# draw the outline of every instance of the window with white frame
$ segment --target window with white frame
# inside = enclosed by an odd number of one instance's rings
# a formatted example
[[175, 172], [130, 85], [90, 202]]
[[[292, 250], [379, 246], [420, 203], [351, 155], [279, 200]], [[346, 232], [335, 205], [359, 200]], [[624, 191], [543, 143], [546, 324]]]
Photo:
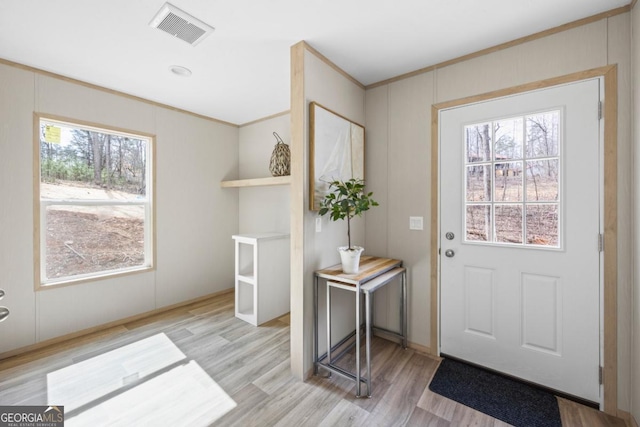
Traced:
[[153, 136], [122, 131], [45, 116], [36, 116], [38, 133], [36, 139], [38, 155], [37, 196], [40, 205], [36, 215], [36, 246], [40, 255], [36, 259], [37, 286], [53, 285], [153, 268], [153, 164]]

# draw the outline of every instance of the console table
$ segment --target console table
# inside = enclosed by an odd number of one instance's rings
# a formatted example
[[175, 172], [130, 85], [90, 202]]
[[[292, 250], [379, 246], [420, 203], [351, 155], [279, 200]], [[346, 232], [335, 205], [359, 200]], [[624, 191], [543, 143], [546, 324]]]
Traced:
[[[360, 263], [360, 268], [358, 274], [344, 274], [340, 264], [314, 272], [314, 374], [317, 374], [320, 367], [356, 382], [356, 396], [361, 398], [361, 382], [367, 384], [367, 397], [371, 397], [371, 332], [373, 328], [400, 338], [403, 348], [407, 348], [407, 290], [406, 269], [402, 267], [402, 261], [393, 259], [368, 256], [362, 256]], [[355, 373], [349, 372], [335, 365], [332, 361], [331, 330], [331, 288], [340, 289], [356, 293], [355, 312], [355, 333], [356, 363]], [[400, 332], [391, 331], [372, 325], [372, 296], [375, 291], [389, 283], [399, 275], [401, 279], [401, 311]], [[327, 354], [319, 357], [318, 352], [318, 293], [319, 279], [327, 279]], [[365, 327], [366, 377], [362, 377], [360, 361], [361, 323], [361, 294], [365, 294]]]

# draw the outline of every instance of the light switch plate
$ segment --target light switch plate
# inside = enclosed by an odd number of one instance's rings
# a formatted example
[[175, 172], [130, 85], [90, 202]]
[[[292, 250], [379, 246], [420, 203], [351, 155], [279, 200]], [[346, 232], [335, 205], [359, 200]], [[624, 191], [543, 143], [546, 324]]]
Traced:
[[410, 217], [410, 221], [409, 228], [411, 230], [423, 230], [423, 217]]
[[315, 230], [317, 233], [321, 232], [322, 228], [322, 221], [320, 217], [317, 217], [316, 219], [315, 226]]

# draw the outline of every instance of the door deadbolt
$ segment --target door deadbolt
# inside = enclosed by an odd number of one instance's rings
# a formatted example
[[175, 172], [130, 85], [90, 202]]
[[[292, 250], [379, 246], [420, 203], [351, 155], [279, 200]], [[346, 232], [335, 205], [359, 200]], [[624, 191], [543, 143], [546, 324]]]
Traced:
[[456, 237], [455, 236], [453, 232], [447, 232], [445, 235], [446, 239], [448, 240], [452, 240]]
[[445, 251], [445, 256], [451, 258], [455, 256], [455, 252], [451, 249], [449, 249]]

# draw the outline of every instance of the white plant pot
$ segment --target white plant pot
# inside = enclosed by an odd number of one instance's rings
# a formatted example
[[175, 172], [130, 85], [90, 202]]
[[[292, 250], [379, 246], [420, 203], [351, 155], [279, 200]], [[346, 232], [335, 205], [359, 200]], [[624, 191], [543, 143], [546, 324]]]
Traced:
[[361, 253], [364, 251], [364, 247], [354, 246], [349, 250], [348, 246], [344, 246], [338, 248], [341, 258], [343, 272], [347, 274], [354, 274], [358, 273], [359, 269], [359, 265]]

